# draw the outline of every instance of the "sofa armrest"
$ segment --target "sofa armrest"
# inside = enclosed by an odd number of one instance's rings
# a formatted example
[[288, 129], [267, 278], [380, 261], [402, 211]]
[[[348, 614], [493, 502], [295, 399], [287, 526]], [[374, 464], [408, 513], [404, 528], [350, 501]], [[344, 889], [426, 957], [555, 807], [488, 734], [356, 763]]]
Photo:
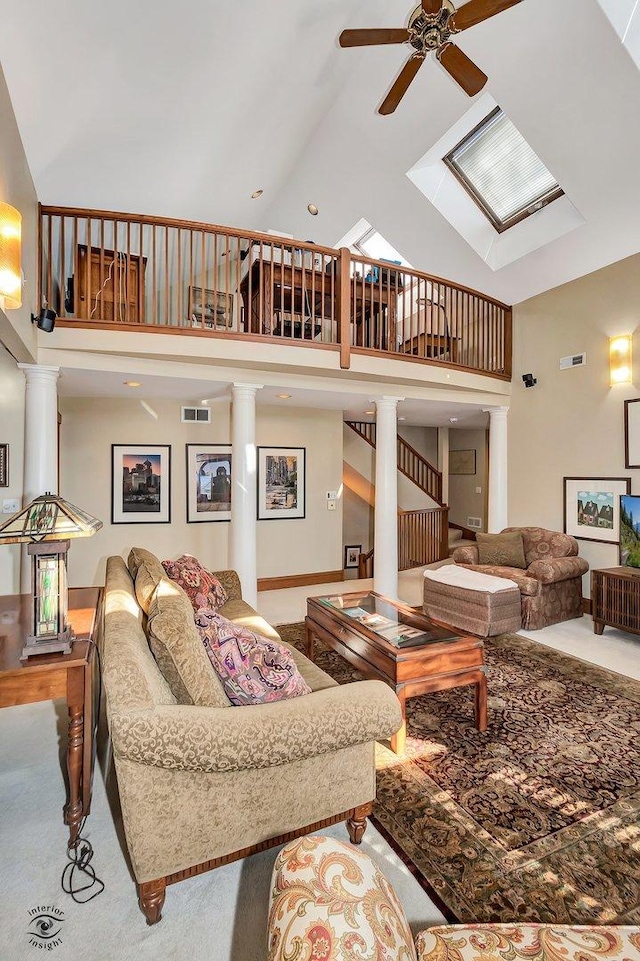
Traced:
[[112, 715], [110, 719], [110, 729], [115, 756], [147, 765], [178, 770], [209, 772], [227, 772], [271, 767], [328, 753], [350, 746], [389, 737], [398, 730], [402, 721], [400, 705], [396, 694], [382, 681], [366, 680], [329, 688], [291, 699], [254, 706], [215, 708], [180, 705], [165, 705]]
[[589, 570], [589, 565], [582, 557], [573, 556], [558, 558], [549, 558], [532, 562], [525, 574], [544, 584], [556, 583], [581, 576]]
[[242, 600], [242, 594], [241, 583], [238, 575], [235, 570], [223, 570], [221, 571], [211, 572], [221, 583], [227, 594], [229, 600]]
[[478, 548], [475, 546], [464, 546], [455, 549], [452, 555], [452, 558], [455, 563], [464, 564], [470, 564], [477, 565], [479, 562]]

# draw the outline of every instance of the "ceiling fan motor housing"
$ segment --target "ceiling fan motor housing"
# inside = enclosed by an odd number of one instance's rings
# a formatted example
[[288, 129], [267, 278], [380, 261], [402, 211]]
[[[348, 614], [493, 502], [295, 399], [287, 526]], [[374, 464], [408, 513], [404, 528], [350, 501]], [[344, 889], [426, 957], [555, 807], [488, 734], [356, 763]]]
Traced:
[[448, 41], [454, 32], [450, 24], [451, 17], [454, 10], [453, 4], [445, 0], [443, 5], [436, 15], [430, 16], [425, 13], [422, 6], [418, 6], [411, 15], [408, 27], [409, 33], [409, 43], [420, 53], [424, 55], [437, 49]]

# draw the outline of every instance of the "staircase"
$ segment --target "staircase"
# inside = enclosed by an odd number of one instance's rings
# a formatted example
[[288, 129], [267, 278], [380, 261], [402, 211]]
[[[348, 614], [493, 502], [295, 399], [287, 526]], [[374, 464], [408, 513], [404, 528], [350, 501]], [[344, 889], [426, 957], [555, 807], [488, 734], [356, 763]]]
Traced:
[[[442, 474], [408, 443], [402, 437], [397, 436], [398, 470], [438, 506], [421, 510], [398, 510], [398, 570], [404, 570], [433, 563], [449, 556], [448, 529], [448, 508], [442, 502]], [[349, 465], [345, 464], [345, 483], [369, 504], [374, 505], [374, 486], [360, 475]], [[376, 445], [376, 423], [348, 420], [345, 424], [374, 449]], [[373, 550], [361, 556], [359, 577], [371, 576], [373, 571]]]

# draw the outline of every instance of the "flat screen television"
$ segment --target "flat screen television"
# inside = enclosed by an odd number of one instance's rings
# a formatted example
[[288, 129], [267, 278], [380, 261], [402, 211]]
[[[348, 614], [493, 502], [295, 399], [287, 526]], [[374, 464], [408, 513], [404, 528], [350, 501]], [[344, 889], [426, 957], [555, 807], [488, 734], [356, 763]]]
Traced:
[[640, 568], [640, 496], [624, 494], [620, 496], [620, 565], [635, 568]]

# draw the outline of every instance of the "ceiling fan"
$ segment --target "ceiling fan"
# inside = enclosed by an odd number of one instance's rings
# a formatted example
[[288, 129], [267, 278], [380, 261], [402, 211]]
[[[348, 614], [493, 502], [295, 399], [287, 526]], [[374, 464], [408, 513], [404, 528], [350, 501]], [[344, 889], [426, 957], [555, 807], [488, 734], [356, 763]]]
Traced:
[[356, 29], [344, 30], [340, 36], [340, 46], [345, 47], [408, 43], [414, 50], [379, 109], [379, 113], [386, 115], [394, 112], [429, 53], [435, 51], [436, 57], [445, 69], [469, 96], [474, 96], [483, 88], [488, 78], [451, 40], [452, 36], [504, 11], [522, 0], [471, 0], [458, 9], [448, 0], [422, 0], [421, 4], [411, 14], [407, 28]]

